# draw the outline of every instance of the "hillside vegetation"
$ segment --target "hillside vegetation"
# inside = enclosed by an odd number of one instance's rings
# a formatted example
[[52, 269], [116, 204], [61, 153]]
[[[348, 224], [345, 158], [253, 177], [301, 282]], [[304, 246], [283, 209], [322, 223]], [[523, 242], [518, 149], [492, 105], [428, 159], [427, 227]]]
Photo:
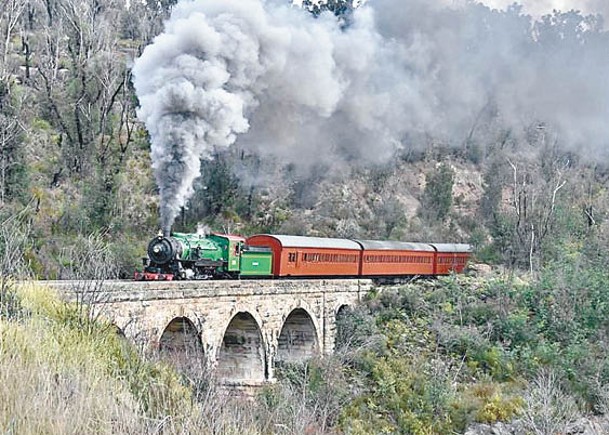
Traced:
[[517, 422], [526, 433], [559, 434], [582, 416], [600, 415], [596, 423], [600, 431], [609, 429], [609, 421], [603, 417], [609, 409], [609, 358], [607, 334], [609, 330], [609, 294], [606, 290], [607, 272], [597, 269], [583, 253], [574, 250], [546, 268], [536, 281], [500, 274], [486, 277], [459, 276], [375, 289], [361, 306], [339, 319], [337, 354], [332, 357], [281, 367], [278, 383], [264, 389], [248, 403], [217, 392], [205, 370], [194, 365], [177, 374], [160, 357], [139, 351], [119, 337], [108, 324], [89, 318], [86, 310], [63, 304], [45, 290], [28, 285], [16, 287], [5, 282], [0, 321], [0, 404], [0, 428], [11, 433], [277, 433], [292, 434], [355, 433], [386, 433], [439, 434], [462, 433], [475, 423]]
[[[202, 161], [201, 176], [195, 183], [195, 194], [178, 218], [174, 228], [192, 232], [200, 223], [214, 230], [249, 234], [261, 232], [442, 242], [453, 241], [473, 243], [481, 260], [539, 271], [556, 240], [568, 238], [602, 244], [607, 238], [607, 167], [584, 150], [581, 156], [566, 148], [561, 136], [541, 120], [532, 119], [523, 132], [499, 126], [494, 108], [488, 106], [472, 122], [465, 136], [404, 141], [388, 164], [372, 164], [355, 159], [337, 162], [324, 155], [304, 167], [266, 154], [261, 143], [259, 153], [238, 144], [227, 150], [215, 150], [211, 161]], [[31, 1], [6, 0], [2, 3], [0, 53], [0, 222], [5, 233], [26, 233], [24, 252], [30, 274], [40, 278], [65, 278], [77, 255], [74, 248], [87, 243], [91, 236], [104, 242], [114, 265], [109, 276], [131, 276], [145, 250], [147, 240], [159, 230], [159, 193], [152, 175], [149, 136], [135, 114], [138, 103], [133, 86], [130, 65], [161, 30], [174, 2], [136, 2], [125, 8], [124, 2], [75, 0]], [[597, 27], [584, 32], [591, 19], [576, 14], [555, 12], [542, 30], [552, 35], [558, 27], [565, 38], [602, 37]], [[346, 1], [333, 1], [326, 7], [338, 14], [350, 14]], [[304, 3], [317, 16], [321, 11], [309, 2]]]

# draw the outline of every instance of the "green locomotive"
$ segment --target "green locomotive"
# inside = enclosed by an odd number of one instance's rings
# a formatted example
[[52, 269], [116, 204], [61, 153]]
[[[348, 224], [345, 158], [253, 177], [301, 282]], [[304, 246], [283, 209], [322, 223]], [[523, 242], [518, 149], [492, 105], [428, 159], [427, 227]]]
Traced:
[[259, 248], [247, 248], [243, 237], [221, 234], [201, 235], [197, 234], [173, 233], [169, 236], [160, 235], [150, 241], [147, 251], [148, 257], [144, 259], [144, 272], [135, 272], [135, 279], [140, 280], [210, 279], [267, 276], [271, 276], [272, 254], [269, 249]]

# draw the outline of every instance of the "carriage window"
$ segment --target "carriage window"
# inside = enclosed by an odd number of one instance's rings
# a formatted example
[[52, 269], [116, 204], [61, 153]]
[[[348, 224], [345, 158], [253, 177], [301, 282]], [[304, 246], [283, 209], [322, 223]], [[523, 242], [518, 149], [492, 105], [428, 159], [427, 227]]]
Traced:
[[293, 252], [288, 254], [288, 262], [296, 262], [297, 257], [297, 253]]

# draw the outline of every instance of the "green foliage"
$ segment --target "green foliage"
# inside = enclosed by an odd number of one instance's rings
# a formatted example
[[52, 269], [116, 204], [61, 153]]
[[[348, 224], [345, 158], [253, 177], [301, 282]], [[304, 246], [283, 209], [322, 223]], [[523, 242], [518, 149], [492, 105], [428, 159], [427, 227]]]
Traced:
[[337, 313], [336, 325], [335, 349], [339, 351], [344, 348], [348, 348], [359, 347], [365, 345], [369, 345], [371, 339], [378, 335], [378, 331], [375, 322], [375, 317], [366, 308], [358, 307], [354, 308], [344, 307]]
[[29, 183], [29, 171], [27, 166], [25, 145], [24, 108], [24, 102], [17, 85], [12, 82], [3, 81], [0, 86], [0, 207], [5, 201], [18, 200], [24, 202], [27, 197]]
[[313, 15], [318, 16], [322, 13], [327, 11], [332, 13], [338, 17], [347, 15], [353, 11], [353, 2], [350, 0], [328, 0], [321, 2], [315, 2], [311, 0], [303, 0], [302, 7], [310, 11]]
[[494, 423], [500, 421], [509, 421], [520, 413], [524, 402], [522, 397], [508, 393], [503, 390], [510, 389], [511, 385], [503, 386], [498, 384], [488, 383], [481, 383], [473, 385], [467, 392], [465, 400], [471, 400], [477, 404], [476, 421], [483, 423]]
[[425, 189], [423, 195], [420, 213], [424, 218], [436, 221], [440, 221], [446, 218], [450, 212], [453, 201], [452, 191], [454, 182], [454, 171], [449, 164], [441, 163], [434, 171], [427, 175]]
[[368, 394], [360, 398], [347, 408], [342, 421], [346, 428], [355, 427], [376, 427], [383, 428], [381, 433], [410, 433], [414, 434], [447, 433], [452, 429], [451, 406], [454, 393], [447, 380], [442, 378], [434, 364], [417, 358], [406, 358], [402, 355], [396, 354], [378, 359], [372, 367], [371, 376], [371, 389]]
[[[434, 282], [419, 282], [395, 289], [387, 289], [371, 294], [364, 307], [357, 310], [347, 321], [341, 320], [340, 338], [346, 330], [350, 339], [341, 341], [353, 344], [356, 354], [350, 356], [352, 383], [364, 382], [361, 392], [342, 413], [341, 427], [348, 432], [403, 433], [438, 434], [460, 432], [474, 422], [487, 423], [511, 420], [531, 411], [529, 387], [544, 370], [551, 370], [561, 378], [561, 393], [588, 410], [600, 409], [605, 402], [599, 386], [609, 383], [609, 360], [605, 334], [609, 329], [609, 294], [605, 289], [609, 275], [600, 264], [583, 255], [584, 247], [574, 251], [572, 245], [570, 253], [545, 268], [540, 279], [526, 282], [514, 277], [507, 277], [485, 281], [461, 276], [444, 278]], [[557, 401], [553, 407], [542, 412], [561, 412]]]
[[492, 221], [500, 210], [500, 206], [503, 193], [503, 177], [505, 170], [505, 164], [498, 159], [494, 159], [491, 163], [483, 175], [484, 189], [484, 193], [481, 199], [480, 212], [484, 219]]
[[242, 220], [242, 216], [246, 217], [252, 213], [253, 199], [244, 192], [240, 185], [239, 179], [234, 174], [234, 169], [227, 155], [216, 153], [211, 160], [201, 161], [201, 175], [194, 196], [191, 200], [188, 209], [183, 211], [182, 220], [178, 219], [176, 228], [188, 231], [199, 223], [204, 222], [215, 228], [222, 228], [226, 231]]

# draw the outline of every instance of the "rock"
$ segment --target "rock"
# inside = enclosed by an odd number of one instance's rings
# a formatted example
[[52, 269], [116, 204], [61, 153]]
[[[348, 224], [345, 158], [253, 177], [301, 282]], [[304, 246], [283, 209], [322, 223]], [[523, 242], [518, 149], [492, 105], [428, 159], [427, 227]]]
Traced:
[[588, 420], [584, 418], [580, 418], [580, 419], [567, 425], [565, 432], [566, 432], [566, 435], [572, 435], [581, 434], [585, 433], [586, 427], [590, 426], [589, 425], [589, 421]]
[[[581, 418], [571, 423], [565, 427], [565, 431], [560, 433], [560, 435], [609, 435], [609, 419], [605, 417], [592, 417], [588, 418]], [[527, 432], [523, 423], [519, 419], [508, 423], [498, 422], [491, 426], [484, 424], [475, 424], [469, 427], [464, 435], [526, 435], [532, 432]]]
[[524, 427], [524, 426], [520, 420], [516, 420], [509, 423], [498, 422], [491, 426], [484, 424], [475, 424], [469, 428], [465, 435], [528, 435]]
[[513, 433], [510, 427], [504, 423], [500, 422], [499, 422], [492, 426], [491, 433], [493, 435], [512, 435]]
[[609, 421], [607, 418], [599, 417], [592, 417], [588, 418], [581, 418], [576, 421], [571, 423], [566, 427], [565, 434], [568, 435], [605, 435], [609, 434]]
[[587, 423], [584, 427], [583, 435], [605, 435], [609, 434], [609, 419], [606, 417], [597, 417], [587, 421]]
[[492, 275], [492, 268], [490, 265], [481, 263], [476, 263], [478, 264], [473, 264], [469, 265], [469, 270], [471, 270], [476, 276], [487, 277]]
[[466, 431], [464, 435], [493, 435], [491, 426], [484, 424], [476, 424]]

